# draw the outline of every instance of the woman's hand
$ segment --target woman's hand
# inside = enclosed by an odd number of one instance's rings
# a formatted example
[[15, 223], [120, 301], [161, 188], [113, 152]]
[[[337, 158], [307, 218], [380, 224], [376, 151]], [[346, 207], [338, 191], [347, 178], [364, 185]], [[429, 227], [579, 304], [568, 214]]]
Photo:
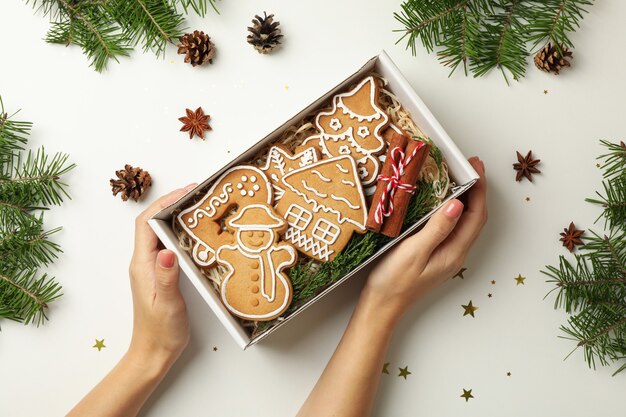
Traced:
[[364, 297], [386, 307], [393, 317], [399, 317], [418, 299], [459, 271], [471, 246], [478, 236], [487, 219], [486, 190], [485, 168], [483, 163], [477, 156], [468, 160], [481, 177], [469, 191], [466, 210], [463, 212], [463, 203], [458, 200], [451, 200], [434, 214], [418, 233], [408, 238], [391, 251], [376, 267], [371, 273], [363, 293]]
[[167, 249], [159, 250], [159, 241], [147, 222], [156, 213], [174, 202], [195, 185], [194, 184], [172, 192], [160, 198], [137, 217], [136, 224], [134, 252], [130, 265], [130, 279], [133, 298], [134, 314], [133, 336], [129, 350], [130, 355], [141, 361], [148, 360], [167, 368], [177, 359], [188, 343], [189, 337], [189, 326], [185, 303], [179, 289], [179, 268], [175, 253]]

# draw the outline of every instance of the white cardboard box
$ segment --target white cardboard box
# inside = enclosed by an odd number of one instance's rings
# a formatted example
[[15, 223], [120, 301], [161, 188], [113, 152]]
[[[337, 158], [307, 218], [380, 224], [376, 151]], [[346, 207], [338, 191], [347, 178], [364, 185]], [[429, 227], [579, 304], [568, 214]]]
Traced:
[[172, 213], [181, 206], [185, 206], [197, 191], [204, 188], [231, 167], [247, 162], [265, 146], [279, 138], [284, 130], [329, 101], [332, 96], [346, 89], [368, 73], [374, 71], [388, 81], [386, 88], [394, 93], [419, 127], [434, 143], [441, 151], [448, 165], [451, 178], [457, 185], [445, 201], [457, 197], [472, 186], [478, 180], [478, 175], [442, 127], [406, 80], [386, 53], [383, 52], [367, 61], [361, 68], [283, 124], [203, 182], [175, 203], [159, 212], [148, 222], [166, 247], [177, 254], [181, 268], [239, 346], [244, 349], [256, 343], [275, 331], [302, 311], [338, 286], [402, 239], [413, 232], [433, 214], [433, 210], [398, 237], [387, 244], [350, 273], [343, 277], [274, 326], [252, 339], [236, 318], [229, 313], [221, 302], [219, 295], [210, 282], [193, 262], [191, 258], [178, 244], [178, 240], [171, 227], [172, 221]]

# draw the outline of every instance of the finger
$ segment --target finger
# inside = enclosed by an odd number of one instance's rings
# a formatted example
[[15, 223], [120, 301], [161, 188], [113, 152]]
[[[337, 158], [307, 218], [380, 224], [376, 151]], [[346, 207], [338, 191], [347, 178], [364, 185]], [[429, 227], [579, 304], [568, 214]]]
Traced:
[[158, 240], [152, 229], [148, 224], [148, 220], [154, 215], [177, 200], [198, 184], [191, 184], [183, 188], [175, 190], [161, 197], [154, 202], [137, 217], [135, 227], [135, 238], [134, 255], [140, 258], [140, 260], [145, 260], [150, 256], [154, 256], [154, 253], [157, 249]]
[[178, 299], [181, 297], [179, 286], [179, 271], [177, 259], [175, 253], [169, 250], [162, 250], [158, 253], [155, 268], [156, 281], [155, 285], [156, 291], [156, 297], [166, 302]]
[[476, 158], [470, 158], [470, 162], [480, 176], [479, 180], [474, 185], [468, 192], [466, 209], [463, 213], [454, 231], [454, 236], [445, 243], [453, 253], [464, 254], [477, 238], [487, 220], [487, 188], [484, 164], [481, 160]]
[[463, 210], [463, 204], [459, 200], [453, 199], [448, 202], [433, 214], [424, 227], [415, 235], [408, 239], [408, 245], [418, 248], [425, 254], [427, 259], [440, 243], [444, 241], [453, 230]]

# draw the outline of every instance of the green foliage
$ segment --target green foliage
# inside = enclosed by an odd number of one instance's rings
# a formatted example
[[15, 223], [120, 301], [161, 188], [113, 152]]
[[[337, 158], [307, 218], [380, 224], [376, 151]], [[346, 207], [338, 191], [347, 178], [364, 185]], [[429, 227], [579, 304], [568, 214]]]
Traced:
[[516, 80], [524, 76], [530, 49], [551, 42], [559, 48], [574, 46], [567, 35], [578, 28], [586, 7], [592, 5], [593, 0], [406, 0], [401, 6], [402, 11], [393, 15], [405, 27], [396, 31], [403, 33], [398, 42], [405, 40], [415, 56], [418, 42], [429, 52], [436, 50], [440, 61], [451, 68], [450, 75], [462, 64], [466, 76], [470, 70], [475, 77], [484, 75], [495, 68], [500, 70], [508, 83], [508, 73]]
[[585, 243], [581, 248], [583, 253], [575, 256], [573, 262], [561, 255], [558, 266], [547, 266], [543, 272], [551, 278], [548, 282], [555, 284], [556, 297], [555, 308], [562, 308], [571, 315], [566, 326], [561, 327], [567, 338], [577, 342], [577, 348], [584, 348], [584, 356], [590, 367], [595, 368], [597, 362], [604, 366], [620, 361], [625, 362], [615, 371], [614, 375], [626, 369], [626, 288], [626, 146], [622, 141], [619, 145], [602, 140], [602, 144], [610, 151], [598, 158], [604, 160], [602, 167], [604, 172], [604, 195], [598, 193], [599, 199], [587, 199], [586, 201], [599, 205], [604, 208], [602, 216], [605, 220], [605, 228], [608, 234], [601, 234], [591, 231], [591, 236], [584, 239]]
[[47, 266], [56, 259], [61, 249], [57, 244], [49, 240], [50, 236], [60, 230], [60, 228], [45, 230], [43, 223], [43, 211], [52, 205], [60, 205], [67, 195], [66, 186], [60, 178], [75, 166], [67, 162], [67, 155], [57, 154], [50, 157], [42, 148], [33, 153], [24, 150], [32, 123], [14, 120], [15, 113], [10, 116], [4, 112], [4, 106], [0, 97], [0, 260], [0, 317], [27, 323], [41, 324], [46, 318], [46, 309], [49, 303], [59, 297], [61, 288], [56, 281], [45, 274], [39, 276], [38, 269]]
[[215, 0], [25, 0], [51, 19], [51, 28], [46, 37], [46, 42], [68, 45], [72, 44], [81, 47], [93, 67], [99, 72], [103, 71], [111, 59], [117, 62], [120, 57], [126, 57], [137, 45], [141, 45], [144, 51], [152, 51], [158, 57], [164, 55], [166, 46], [182, 35], [186, 31], [184, 15], [191, 11], [201, 16], [206, 15], [209, 5], [216, 11]]

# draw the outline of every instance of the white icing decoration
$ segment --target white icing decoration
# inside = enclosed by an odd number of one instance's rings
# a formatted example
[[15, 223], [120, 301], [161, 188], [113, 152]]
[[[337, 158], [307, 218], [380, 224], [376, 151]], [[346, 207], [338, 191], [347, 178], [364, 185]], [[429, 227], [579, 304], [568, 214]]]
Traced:
[[328, 195], [324, 193], [321, 193], [314, 188], [309, 186], [308, 185], [305, 180], [301, 180], [302, 184], [305, 189], [312, 192], [317, 196], [323, 198], [329, 197], [328, 196]]
[[257, 181], [257, 180], [256, 176], [251, 176], [250, 179], [251, 182], [253, 183]]
[[344, 203], [349, 207], [352, 209], [357, 210], [361, 207], [358, 205], [354, 205], [349, 202], [346, 198], [336, 196], [333, 194], [331, 194], [331, 198], [334, 200], [343, 202]]
[[271, 176], [272, 180], [277, 181], [279, 180], [278, 176], [274, 173], [272, 173]]
[[320, 179], [321, 180], [325, 182], [331, 182], [331, 179], [326, 177], [323, 175], [317, 170], [312, 170], [311, 173], [317, 175]]
[[253, 186], [253, 190], [255, 191], [259, 191], [260, 187], [258, 184], [256, 184]]
[[193, 218], [189, 217], [191, 218], [188, 218], [188, 222], [191, 223], [194, 221]]
[[249, 195], [247, 196], [253, 197], [255, 194], [253, 190], [248, 190], [247, 194]]
[[335, 252], [329, 249], [327, 244], [316, 239], [293, 227], [289, 227], [283, 237], [285, 241], [289, 242], [303, 249], [305, 252], [309, 252], [323, 261], [329, 261], [330, 255]]
[[343, 184], [348, 185], [354, 187], [355, 185], [355, 183], [351, 181], [342, 179], [341, 181]]
[[342, 167], [341, 164], [337, 163], [336, 166], [339, 170], [340, 171], [343, 173], [347, 173], [351, 172], [349, 170]]
[[350, 155], [350, 147], [347, 145], [341, 145], [338, 150], [340, 155]]
[[220, 204], [217, 200], [214, 205], [216, 206], [214, 207], [219, 207]]
[[240, 191], [240, 193], [242, 196], [246, 196], [247, 194], [246, 190], [241, 189], [243, 190]]
[[247, 182], [248, 179], [247, 176], [246, 177], [245, 175], [241, 177], [241, 181], [243, 182]]
[[369, 174], [366, 168], [364, 167], [359, 167], [358, 170], [358, 174], [361, 179], [366, 178]]
[[341, 127], [342, 129], [342, 125], [339, 119], [337, 118], [332, 118], [329, 123], [329, 127], [331, 127], [334, 131], [338, 131]]
[[[266, 190], [266, 203], [271, 204], [273, 200], [273, 193], [271, 184], [263, 172], [255, 166], [236, 166], [227, 170], [217, 179], [203, 198], [192, 206], [180, 212], [177, 217], [179, 223], [186, 233], [192, 237], [195, 242], [192, 252], [192, 256], [195, 262], [201, 266], [209, 266], [215, 261], [215, 250], [196, 235], [193, 230], [198, 224], [198, 217], [201, 213], [209, 218], [213, 218], [217, 211], [215, 202], [219, 202], [221, 206], [227, 206], [227, 203], [231, 197], [229, 194], [232, 190], [232, 182], [222, 183], [225, 177], [235, 171], [254, 171], [258, 177], [262, 180]], [[191, 213], [192, 215], [187, 222], [183, 221], [183, 217]], [[215, 196], [217, 188], [222, 186], [222, 192]], [[202, 260], [198, 255], [203, 252], [206, 256]], [[232, 197], [236, 202], [240, 197], [233, 194]], [[205, 211], [204, 207], [210, 207], [211, 209]]]
[[241, 189], [240, 190], [243, 188], [243, 184], [242, 183], [238, 183], [237, 185], [237, 189]]
[[358, 128], [357, 135], [359, 136], [363, 138], [364, 138], [370, 135], [369, 128], [368, 130], [367, 126], [361, 126]]

